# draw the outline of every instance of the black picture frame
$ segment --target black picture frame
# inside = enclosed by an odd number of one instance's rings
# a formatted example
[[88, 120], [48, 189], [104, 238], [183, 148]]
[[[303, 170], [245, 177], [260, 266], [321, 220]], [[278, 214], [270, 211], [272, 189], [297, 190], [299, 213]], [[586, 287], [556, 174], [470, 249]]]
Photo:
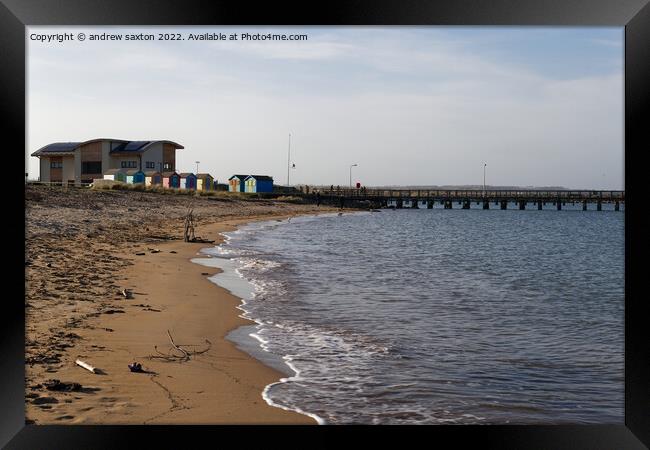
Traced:
[[[650, 338], [644, 309], [643, 256], [645, 224], [641, 202], [643, 173], [640, 161], [648, 146], [643, 118], [650, 116], [650, 8], [647, 0], [460, 0], [434, 1], [338, 0], [320, 4], [263, 2], [253, 7], [245, 2], [190, 0], [130, 0], [0, 0], [0, 47], [4, 152], [19, 154], [25, 147], [26, 54], [25, 25], [36, 25], [533, 25], [556, 26], [625, 26], [625, 256], [625, 425], [580, 426], [433, 426], [416, 428], [430, 434], [428, 443], [453, 442], [455, 447], [471, 440], [484, 447], [542, 449], [642, 449], [650, 445]], [[2, 346], [0, 394], [0, 445], [9, 448], [151, 448], [155, 442], [165, 448], [175, 446], [186, 448], [198, 440], [206, 439], [218, 446], [224, 445], [223, 435], [244, 432], [247, 443], [263, 443], [289, 431], [293, 438], [323, 439], [323, 443], [332, 435], [334, 443], [351, 430], [382, 438], [388, 434], [412, 434], [414, 427], [261, 427], [259, 432], [249, 433], [237, 427], [209, 426], [59, 426], [25, 425], [24, 398], [24, 302], [19, 298], [21, 269], [16, 263], [7, 276], [19, 286], [17, 295], [5, 295], [0, 320], [0, 342]], [[18, 184], [13, 170], [6, 174], [5, 183]], [[20, 194], [16, 194], [13, 207], [20, 211]], [[24, 221], [17, 219], [14, 230], [24, 225]]]

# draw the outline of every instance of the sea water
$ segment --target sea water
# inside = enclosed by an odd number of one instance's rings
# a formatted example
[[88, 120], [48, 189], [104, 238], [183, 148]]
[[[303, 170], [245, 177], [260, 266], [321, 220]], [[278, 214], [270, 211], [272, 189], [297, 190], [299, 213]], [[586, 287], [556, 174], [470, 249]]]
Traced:
[[563, 210], [484, 210], [473, 207], [469, 210], [413, 209], [337, 214], [253, 223], [226, 234], [226, 243], [203, 251], [225, 271], [212, 279], [243, 298], [242, 315], [255, 320], [255, 325], [240, 328], [228, 335], [237, 345], [285, 374], [284, 378], [266, 388], [263, 395], [269, 404], [311, 415], [321, 423], [396, 424], [512, 424], [623, 423], [624, 399], [624, 213], [605, 206], [603, 211], [584, 211], [568, 204]]

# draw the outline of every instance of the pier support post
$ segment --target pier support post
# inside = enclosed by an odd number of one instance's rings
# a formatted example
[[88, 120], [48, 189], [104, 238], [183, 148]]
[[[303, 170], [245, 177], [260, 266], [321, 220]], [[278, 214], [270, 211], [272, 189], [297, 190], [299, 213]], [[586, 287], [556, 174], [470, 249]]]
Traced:
[[470, 202], [469, 200], [466, 200], [463, 202], [462, 209], [470, 209]]
[[411, 208], [415, 209], [419, 209], [419, 200], [411, 200]]
[[597, 211], [602, 211], [602, 201], [599, 200], [597, 203]]
[[519, 203], [519, 210], [525, 210], [526, 205], [526, 201], [522, 200], [520, 200]]
[[433, 209], [433, 201], [431, 200], [427, 200], [427, 209]]
[[488, 210], [489, 208], [489, 201], [483, 201], [483, 208], [484, 210]]
[[403, 201], [400, 199], [399, 198], [396, 202], [396, 209], [402, 209], [403, 207]]
[[562, 202], [558, 200], [556, 203], [557, 207], [557, 209], [558, 211], [562, 209]]
[[615, 211], [620, 211], [620, 205], [619, 201], [616, 201], [615, 204]]
[[583, 211], [587, 211], [587, 201], [583, 201], [582, 209]]
[[506, 210], [507, 208], [507, 202], [508, 201], [502, 200], [500, 205], [500, 209], [502, 210]]
[[543, 208], [543, 203], [540, 201], [537, 202], [538, 210], [542, 210]]
[[452, 209], [452, 201], [450, 200], [446, 200], [444, 203], [444, 209]]

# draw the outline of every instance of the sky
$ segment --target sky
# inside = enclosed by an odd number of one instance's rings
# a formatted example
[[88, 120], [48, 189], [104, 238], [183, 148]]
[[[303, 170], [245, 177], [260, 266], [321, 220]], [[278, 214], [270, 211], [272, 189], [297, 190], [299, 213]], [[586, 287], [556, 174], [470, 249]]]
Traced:
[[[27, 31], [27, 155], [51, 142], [81, 141], [101, 137], [131, 140], [170, 139], [186, 147], [177, 152], [177, 171], [192, 171], [209, 172], [221, 182], [238, 172], [273, 176], [276, 184], [286, 184], [289, 140], [291, 133], [290, 184], [348, 185], [352, 163], [352, 181], [367, 185], [482, 185], [484, 169], [487, 185], [556, 186], [578, 189], [624, 189], [623, 27], [255, 27], [29, 27]], [[89, 41], [90, 34], [181, 33], [185, 41]], [[307, 34], [304, 41], [241, 41], [243, 33]], [[31, 39], [32, 34], [67, 33], [87, 35], [86, 41], [44, 42]], [[238, 41], [188, 41], [188, 33], [238, 33]], [[38, 158], [26, 157], [30, 178], [38, 178]]]

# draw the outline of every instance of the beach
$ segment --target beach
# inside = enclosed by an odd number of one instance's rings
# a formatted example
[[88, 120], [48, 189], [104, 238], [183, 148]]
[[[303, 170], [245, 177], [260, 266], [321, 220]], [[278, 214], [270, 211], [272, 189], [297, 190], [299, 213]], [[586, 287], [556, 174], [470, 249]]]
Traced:
[[[266, 200], [217, 199], [147, 193], [35, 187], [26, 187], [26, 422], [45, 424], [317, 424], [311, 417], [267, 405], [261, 394], [266, 386], [286, 376], [254, 359], [224, 338], [231, 330], [254, 323], [240, 317], [239, 299], [207, 279], [220, 270], [193, 263], [202, 248], [218, 244], [222, 238], [219, 233], [232, 230], [242, 223], [333, 211], [328, 207]], [[190, 205], [196, 220], [196, 235], [216, 243], [187, 243], [182, 240], [184, 217]], [[74, 363], [78, 359], [98, 369], [93, 373]], [[131, 372], [127, 365], [136, 361], [142, 365], [142, 372]], [[65, 390], [50, 390], [51, 380], [59, 380]], [[172, 341], [187, 353], [172, 348]]]

